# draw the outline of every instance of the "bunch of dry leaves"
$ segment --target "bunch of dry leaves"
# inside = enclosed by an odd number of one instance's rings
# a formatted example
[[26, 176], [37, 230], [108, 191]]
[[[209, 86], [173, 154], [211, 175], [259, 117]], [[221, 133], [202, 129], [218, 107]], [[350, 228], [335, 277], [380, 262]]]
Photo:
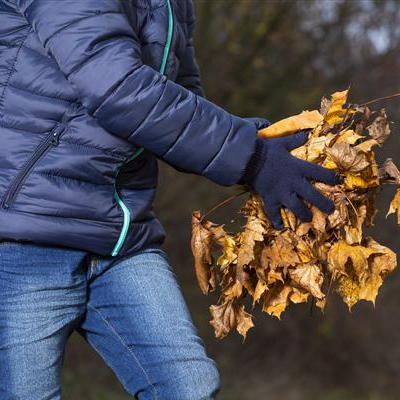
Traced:
[[226, 232], [223, 225], [210, 222], [197, 210], [192, 215], [192, 250], [194, 255], [196, 275], [202, 291], [205, 295], [219, 287], [220, 294], [217, 304], [210, 306], [211, 322], [217, 338], [223, 338], [234, 328], [245, 338], [248, 330], [253, 326], [252, 315], [246, 311], [243, 299], [252, 296], [252, 309], [260, 303], [262, 311], [279, 318], [290, 303], [305, 303], [311, 298], [323, 312], [330, 292], [338, 293], [350, 309], [360, 300], [366, 300], [374, 303], [385, 276], [396, 268], [397, 260], [394, 252], [368, 236], [363, 237], [363, 227], [372, 225], [376, 212], [375, 201], [382, 184], [391, 183], [399, 186], [387, 214], [397, 212], [397, 221], [400, 226], [400, 173], [391, 159], [387, 159], [380, 168], [377, 164], [373, 147], [382, 145], [391, 132], [385, 110], [371, 111], [366, 105], [360, 106], [347, 104], [348, 90], [332, 94], [331, 99], [323, 98], [320, 111], [305, 111], [300, 114], [278, 122], [259, 132], [260, 137], [276, 137], [294, 133], [301, 129], [310, 129], [308, 141], [302, 146], [292, 151], [295, 156], [336, 171], [343, 177], [343, 182], [333, 187], [319, 182], [314, 183], [315, 187], [334, 201], [336, 208], [332, 214], [326, 215], [313, 206], [313, 222], [303, 223], [288, 209], [281, 210], [285, 226], [283, 231], [274, 230], [264, 210], [263, 201], [252, 192], [240, 211], [246, 221], [242, 229], [234, 234]]

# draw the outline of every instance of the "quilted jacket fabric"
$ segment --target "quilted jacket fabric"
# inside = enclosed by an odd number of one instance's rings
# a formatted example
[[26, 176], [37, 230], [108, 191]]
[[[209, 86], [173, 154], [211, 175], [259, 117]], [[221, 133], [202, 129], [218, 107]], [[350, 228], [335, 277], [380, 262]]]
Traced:
[[222, 185], [232, 185], [238, 182], [254, 149], [256, 130], [253, 123], [232, 115], [204, 98], [192, 44], [194, 24], [193, 3], [187, 0], [0, 0], [0, 238], [35, 242], [82, 249], [102, 255], [125, 255], [149, 245], [163, 242], [165, 233], [152, 208], [157, 181], [157, 157], [181, 170], [204, 176]]

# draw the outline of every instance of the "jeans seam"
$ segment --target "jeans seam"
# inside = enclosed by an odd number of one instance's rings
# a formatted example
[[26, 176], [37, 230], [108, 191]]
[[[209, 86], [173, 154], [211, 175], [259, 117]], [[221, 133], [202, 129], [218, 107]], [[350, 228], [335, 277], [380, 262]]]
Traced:
[[96, 272], [97, 272], [99, 261], [96, 255], [94, 255], [92, 259], [91, 270], [92, 271], [92, 275]]
[[138, 358], [132, 350], [127, 345], [123, 339], [112, 325], [108, 319], [104, 317], [100, 311], [89, 303], [87, 303], [87, 307], [90, 308], [98, 314], [103, 321], [104, 321], [111, 331], [128, 351], [136, 362], [142, 371], [147, 380], [148, 384], [151, 386], [155, 400], [157, 400], [157, 394], [155, 386], [152, 384], [149, 376], [140, 362]]

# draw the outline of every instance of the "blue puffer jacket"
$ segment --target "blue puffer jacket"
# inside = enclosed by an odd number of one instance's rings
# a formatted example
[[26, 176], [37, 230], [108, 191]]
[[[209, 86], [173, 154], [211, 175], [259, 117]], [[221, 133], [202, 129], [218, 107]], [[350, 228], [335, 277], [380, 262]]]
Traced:
[[254, 149], [256, 134], [255, 124], [231, 114], [204, 99], [192, 45], [192, 36], [194, 24], [193, 5], [189, 0], [0, 0], [0, 238], [35, 242], [82, 249], [102, 255], [123, 256], [151, 244], [161, 244], [165, 233], [151, 208], [157, 181], [157, 157], [179, 169], [204, 176], [222, 185], [233, 185], [239, 181]]

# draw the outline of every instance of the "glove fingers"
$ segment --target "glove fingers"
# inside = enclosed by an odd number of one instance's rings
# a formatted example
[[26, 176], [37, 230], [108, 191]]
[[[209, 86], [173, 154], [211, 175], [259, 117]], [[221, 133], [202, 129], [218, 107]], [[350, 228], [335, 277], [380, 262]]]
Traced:
[[320, 181], [330, 185], [334, 185], [339, 183], [339, 177], [335, 172], [323, 167], [313, 163], [298, 159], [297, 163], [299, 164], [299, 168], [305, 177]]
[[310, 222], [312, 219], [312, 215], [313, 217], [311, 210], [301, 202], [300, 198], [298, 197], [296, 193], [293, 193], [293, 194], [287, 197], [283, 203], [285, 207], [292, 211], [302, 222]]
[[283, 138], [282, 139], [283, 142], [287, 150], [290, 151], [304, 144], [308, 139], [308, 132], [306, 131], [299, 131], [299, 132], [292, 135], [287, 136]]
[[275, 229], [283, 229], [284, 227], [283, 221], [282, 218], [280, 211], [280, 204], [276, 203], [271, 204], [267, 201], [264, 198], [264, 207], [267, 214], [272, 224]]
[[251, 117], [247, 117], [243, 119], [253, 122], [256, 127], [257, 130], [260, 130], [265, 128], [272, 124], [271, 123], [271, 122], [263, 118]]
[[333, 212], [335, 208], [335, 205], [333, 201], [323, 195], [304, 178], [303, 182], [296, 187], [296, 191], [299, 196], [311, 204], [315, 206], [323, 212], [329, 214]]

